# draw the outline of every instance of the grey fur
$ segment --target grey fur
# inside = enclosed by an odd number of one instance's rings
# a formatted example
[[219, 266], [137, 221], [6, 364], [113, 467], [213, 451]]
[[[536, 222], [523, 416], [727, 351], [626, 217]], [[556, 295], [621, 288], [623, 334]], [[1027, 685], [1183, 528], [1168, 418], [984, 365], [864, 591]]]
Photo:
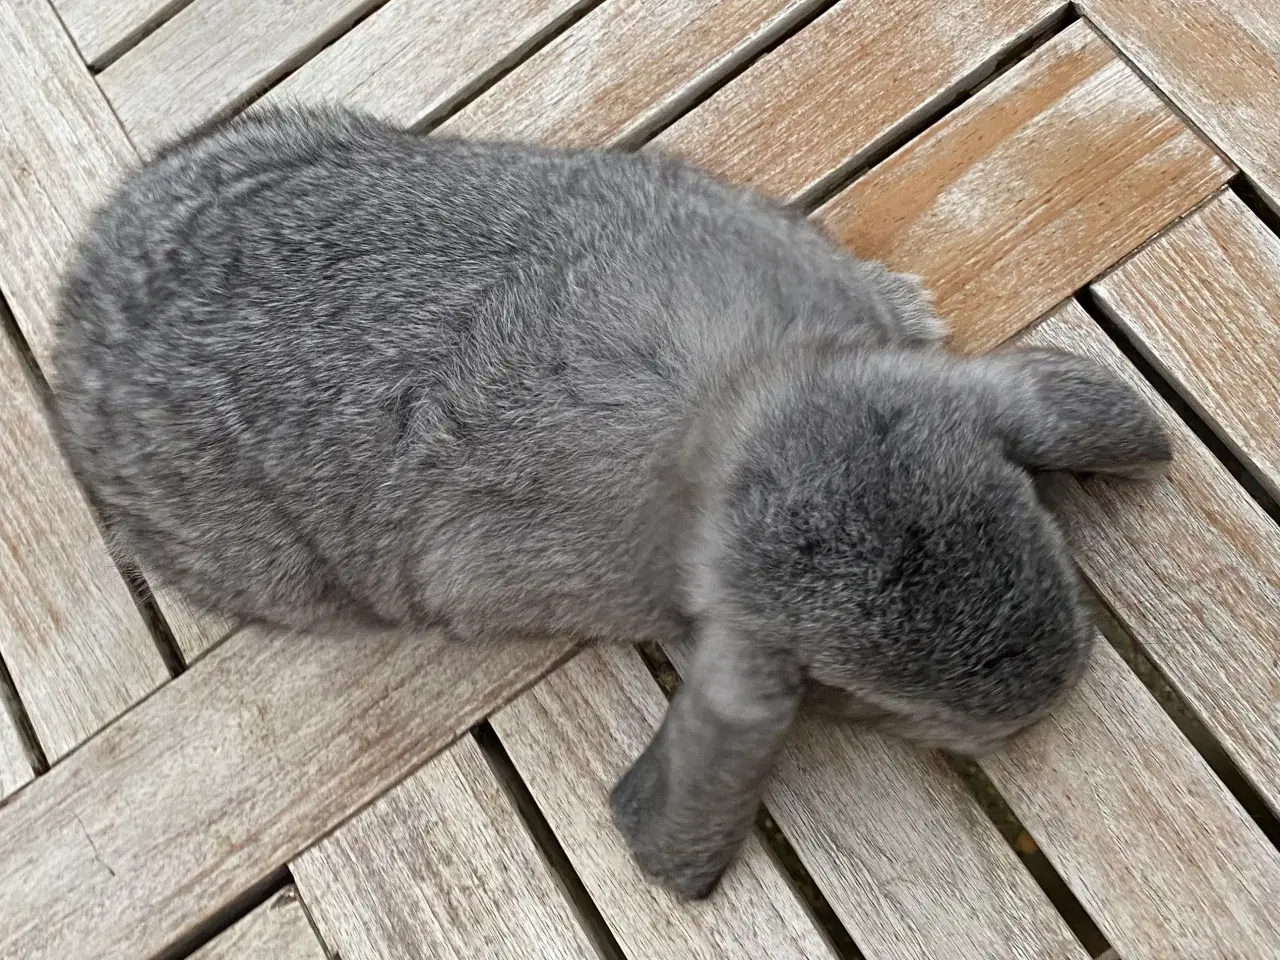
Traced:
[[1087, 359], [1038, 352], [962, 361], [933, 348], [943, 331], [917, 280], [850, 258], [804, 218], [666, 158], [418, 137], [348, 111], [264, 111], [179, 141], [129, 178], [94, 222], [66, 279], [56, 369], [63, 445], [122, 548], [197, 603], [225, 614], [303, 627], [334, 619], [405, 625], [447, 624], [456, 635], [566, 633], [621, 641], [697, 639], [695, 664], [652, 743], [613, 791], [615, 818], [644, 870], [688, 897], [708, 894], [751, 825], [765, 780], [805, 695], [930, 745], [985, 750], [1042, 715], [1080, 673], [1090, 634], [1075, 574], [1055, 524], [1035, 496], [1030, 469], [1127, 471], [1169, 459], [1169, 444], [1156, 418], [1124, 384]]

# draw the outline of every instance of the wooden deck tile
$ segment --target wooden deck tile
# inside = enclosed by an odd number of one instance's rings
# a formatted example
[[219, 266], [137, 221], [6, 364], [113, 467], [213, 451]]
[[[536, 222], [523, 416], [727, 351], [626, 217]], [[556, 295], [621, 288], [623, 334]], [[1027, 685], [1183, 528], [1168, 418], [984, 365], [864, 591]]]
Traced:
[[566, 656], [569, 644], [449, 644], [437, 633], [416, 636], [385, 634], [344, 637], [308, 637], [246, 629], [221, 645], [0, 807], [0, 895], [5, 921], [0, 927], [0, 956], [34, 960], [132, 960], [164, 949], [399, 781]]
[[1054, 0], [963, 0], [942, 4], [929, 0], [842, 0], [786, 43], [750, 66], [744, 73], [657, 136], [653, 144], [667, 152], [691, 158], [722, 177], [791, 200], [856, 163], [967, 82], [972, 83], [1006, 51], [1060, 14], [1067, 4]]
[[563, 22], [597, 0], [488, 0], [484, 3], [434, 0], [392, 0], [269, 91], [263, 102], [342, 102], [403, 126], [416, 127], [453, 108], [501, 69], [522, 59], [530, 47], [556, 31]]
[[293, 862], [294, 876], [326, 942], [346, 960], [474, 960], [523, 960], [535, 954], [547, 960], [597, 960], [598, 955], [549, 867], [474, 740], [468, 736]]
[[0, 801], [30, 781], [35, 774], [8, 702], [9, 692], [0, 688]]
[[295, 888], [288, 887], [191, 955], [187, 960], [327, 960], [326, 954], [310, 925]]
[[1280, 283], [1280, 241], [1233, 193], [1225, 192], [1092, 287], [1103, 306], [1274, 495], [1280, 499]]
[[1112, 51], [1086, 23], [1077, 22], [819, 210], [819, 217], [858, 255], [921, 274], [962, 349], [987, 349], [1007, 338], [1218, 189], [1233, 172]]
[[[867, 960], [914, 960], [925, 957], [1034, 957], [1040, 960], [1083, 960], [1088, 955], [953, 771], [938, 755], [920, 751], [902, 741], [857, 729], [852, 725], [801, 716], [765, 798], [766, 806]], [[685, 669], [692, 659], [692, 648], [684, 645], [668, 650], [678, 668]]]
[[1270, 0], [1083, 0], [1078, 5], [1189, 118], [1245, 171], [1275, 207], [1280, 210], [1280, 127], [1277, 123], [1277, 106], [1280, 102], [1280, 15]]
[[667, 702], [635, 651], [625, 646], [589, 649], [498, 713], [490, 721], [626, 956], [687, 960], [714, 957], [767, 957], [771, 960], [818, 960], [835, 957], [785, 878], [756, 837], [749, 838], [740, 860], [727, 872], [714, 897], [701, 903], [683, 903], [642, 877], [611, 820], [608, 793], [616, 779], [639, 754], [661, 720]]
[[77, 0], [51, 0], [61, 20], [87, 63], [96, 67], [117, 56], [147, 31], [191, 0]]
[[219, 0], [195, 0], [105, 69], [97, 80], [133, 142], [144, 155], [153, 151], [166, 140], [198, 124], [230, 112], [302, 62], [309, 55], [375, 5], [376, 0]]
[[[1102, 643], [1079, 690], [1051, 718], [981, 764], [1125, 960], [1228, 957], [1222, 945], [1236, 945], [1252, 956], [1280, 955], [1280, 856], [1114, 651]], [[1274, 659], [1280, 647], [1280, 559], [1258, 563], [1265, 556], [1280, 558], [1280, 530], [1264, 528], [1246, 497], [1077, 304], [1071, 301], [1022, 339], [1026, 345], [1052, 346], [1095, 357], [1115, 369], [1149, 397], [1175, 435], [1176, 461], [1170, 480], [1155, 484], [1096, 480], [1084, 486], [1065, 477], [1055, 490], [1081, 564], [1102, 594], [1225, 742], [1251, 763], [1246, 771], [1274, 786], [1274, 763], [1260, 769], [1260, 760], [1276, 757], [1280, 675]], [[1134, 614], [1138, 603], [1163, 612], [1158, 624]]]
[[440, 129], [461, 136], [499, 136], [566, 146], [600, 146], [641, 139], [657, 120], [680, 109], [718, 77], [813, 12], [823, 0], [610, 0], [597, 8], [448, 121]]

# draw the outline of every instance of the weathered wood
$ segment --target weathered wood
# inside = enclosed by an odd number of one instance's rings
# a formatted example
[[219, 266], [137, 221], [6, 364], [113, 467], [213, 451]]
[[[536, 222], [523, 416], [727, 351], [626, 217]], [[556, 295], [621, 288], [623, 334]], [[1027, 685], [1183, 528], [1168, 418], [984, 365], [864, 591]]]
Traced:
[[1053, 344], [1093, 356], [1123, 372], [1160, 412], [1175, 441], [1176, 459], [1166, 478], [1137, 484], [1097, 478], [1081, 483], [1065, 479], [1055, 489], [1079, 563], [1111, 609], [1276, 811], [1280, 807], [1280, 668], [1280, 529], [1240, 487], [1190, 430], [1121, 357], [1118, 350], [1077, 307], [1072, 304], [1035, 330], [1032, 342]]
[[601, 5], [445, 123], [441, 129], [457, 135], [476, 136], [496, 135], [566, 146], [601, 146], [640, 139], [660, 118], [675, 113], [736, 64], [760, 50], [817, 7], [819, 0], [615, 0]]
[[0, 801], [31, 780], [34, 775], [34, 771], [12, 712], [12, 706], [8, 701], [12, 693], [5, 685], [0, 684]]
[[1092, 287], [1105, 308], [1272, 493], [1280, 499], [1280, 241], [1233, 193], [1225, 192]]
[[6, 921], [0, 925], [0, 956], [39, 960], [129, 960], [159, 952], [384, 792], [569, 653], [568, 643], [448, 644], [438, 633], [313, 637], [245, 629], [220, 646], [0, 807], [0, 897]]
[[1273, 0], [1080, 0], [1083, 12], [1201, 129], [1239, 165], [1278, 209], [1280, 205], [1280, 132], [1276, 125], [1277, 106], [1280, 102], [1280, 18]]
[[166, 140], [200, 123], [227, 114], [303, 61], [309, 54], [340, 33], [375, 4], [376, 0], [232, 0], [195, 0], [100, 73], [98, 82], [130, 137], [143, 154], [151, 153]]
[[558, 29], [563, 22], [595, 0], [447, 0], [392, 0], [269, 91], [263, 102], [340, 102], [368, 111], [397, 124], [416, 127], [449, 110], [503, 68], [521, 59], [530, 47]]
[[292, 863], [298, 885], [326, 942], [346, 960], [471, 960], [478, 957], [515, 960], [536, 956], [554, 960], [597, 960], [598, 955], [548, 865], [474, 740], [466, 737]]
[[[765, 804], [825, 896], [868, 960], [911, 960], [922, 957], [986, 957], [1087, 958], [1087, 954], [956, 775], [939, 755], [924, 753], [899, 740], [856, 729], [853, 725], [801, 716], [765, 798]], [[691, 661], [692, 648], [679, 644], [667, 651], [681, 670]]]
[[855, 164], [903, 130], [961, 86], [974, 83], [1013, 45], [1044, 26], [1067, 6], [1058, 0], [963, 0], [942, 4], [929, 0], [843, 0], [790, 40], [749, 67], [743, 74], [657, 136], [653, 144], [668, 152], [693, 158], [719, 175], [782, 198], [793, 199]]
[[98, 66], [117, 56], [135, 42], [145, 32], [186, 4], [188, 0], [85, 0], [52, 0], [53, 4], [84, 59], [91, 65]]
[[612, 784], [643, 748], [659, 723], [667, 703], [634, 649], [619, 647], [590, 648], [494, 716], [491, 722], [587, 889], [627, 956], [687, 960], [706, 957], [761, 957], [802, 960], [834, 956], [798, 900], [795, 893], [756, 837], [749, 838], [741, 857], [727, 873], [712, 899], [697, 904], [682, 903], [641, 876], [611, 821], [608, 794]]
[[288, 887], [190, 956], [189, 960], [326, 960], [325, 951], [317, 939], [299, 899], [296, 889]]
[[857, 254], [921, 274], [962, 348], [985, 349], [1007, 338], [1218, 189], [1233, 171], [1111, 52], [1111, 48], [1083, 22], [1077, 22], [819, 210], [820, 218]]
[[[137, 162], [136, 155], [108, 106], [45, 0], [13, 0], [0, 5], [0, 138], [3, 152], [0, 177], [0, 287], [37, 362], [49, 374], [59, 277], [85, 222], [126, 169]], [[217, 618], [195, 617], [161, 592], [159, 600], [182, 649], [201, 650], [213, 637], [226, 634]], [[93, 641], [105, 651], [131, 643], [133, 628], [120, 632], [107, 628], [113, 608], [109, 605], [101, 610], [100, 628]], [[55, 471], [46, 442], [28, 455], [33, 462], [48, 461], [47, 470]], [[68, 489], [62, 482], [42, 494], [45, 513], [58, 503], [54, 491]], [[71, 518], [84, 512], [78, 498], [64, 509]], [[100, 557], [96, 569], [104, 569]]]
[[44, 410], [10, 338], [0, 329], [0, 523], [0, 649], [41, 745], [50, 759], [58, 759], [170, 677], [128, 587], [110, 557], [83, 495], [68, 471], [44, 415]]

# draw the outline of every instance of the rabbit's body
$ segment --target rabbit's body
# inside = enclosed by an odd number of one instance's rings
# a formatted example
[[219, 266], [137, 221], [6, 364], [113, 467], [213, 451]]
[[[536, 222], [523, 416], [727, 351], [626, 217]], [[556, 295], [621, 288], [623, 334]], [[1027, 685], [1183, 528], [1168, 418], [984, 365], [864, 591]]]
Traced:
[[56, 384], [64, 447], [126, 554], [198, 602], [223, 613], [302, 627], [331, 619], [450, 627], [460, 635], [564, 632], [629, 641], [696, 638], [696, 660], [659, 733], [613, 793], [615, 816], [643, 867], [686, 895], [708, 892], [752, 822], [764, 780], [805, 693], [927, 744], [986, 750], [1042, 714], [1081, 672], [1090, 632], [1067, 549], [1032, 487], [1031, 470], [1124, 471], [1169, 459], [1168, 439], [1151, 411], [1114, 375], [1084, 359], [1036, 351], [968, 361], [921, 347], [941, 339], [941, 326], [915, 280], [848, 257], [802, 217], [659, 156], [563, 151], [420, 137], [338, 110], [267, 112], [178, 142], [130, 178], [91, 227], [65, 284]]

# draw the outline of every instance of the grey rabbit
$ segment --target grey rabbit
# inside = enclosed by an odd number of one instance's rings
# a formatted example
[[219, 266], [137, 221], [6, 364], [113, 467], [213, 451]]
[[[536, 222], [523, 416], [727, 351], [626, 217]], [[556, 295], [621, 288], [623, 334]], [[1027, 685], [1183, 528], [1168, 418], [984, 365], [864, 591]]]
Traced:
[[300, 628], [331, 622], [410, 626], [445, 625], [457, 637], [567, 635], [623, 642], [694, 640], [694, 661], [656, 736], [612, 790], [613, 817], [643, 871], [687, 898], [710, 894], [753, 822], [767, 777], [801, 703], [814, 702], [932, 747], [986, 751], [1044, 714], [1081, 673], [1092, 633], [1079, 584], [1058, 528], [1034, 491], [1036, 471], [1142, 473], [1170, 459], [1170, 442], [1152, 410], [1114, 374], [1085, 358], [1039, 350], [963, 360], [938, 347], [946, 332], [918, 280], [851, 257], [804, 216], [659, 154], [564, 150], [417, 135], [336, 107], [259, 110], [179, 139], [130, 175], [89, 227], [64, 282], [55, 383], [62, 444], [119, 548], [199, 605], [224, 614]]

